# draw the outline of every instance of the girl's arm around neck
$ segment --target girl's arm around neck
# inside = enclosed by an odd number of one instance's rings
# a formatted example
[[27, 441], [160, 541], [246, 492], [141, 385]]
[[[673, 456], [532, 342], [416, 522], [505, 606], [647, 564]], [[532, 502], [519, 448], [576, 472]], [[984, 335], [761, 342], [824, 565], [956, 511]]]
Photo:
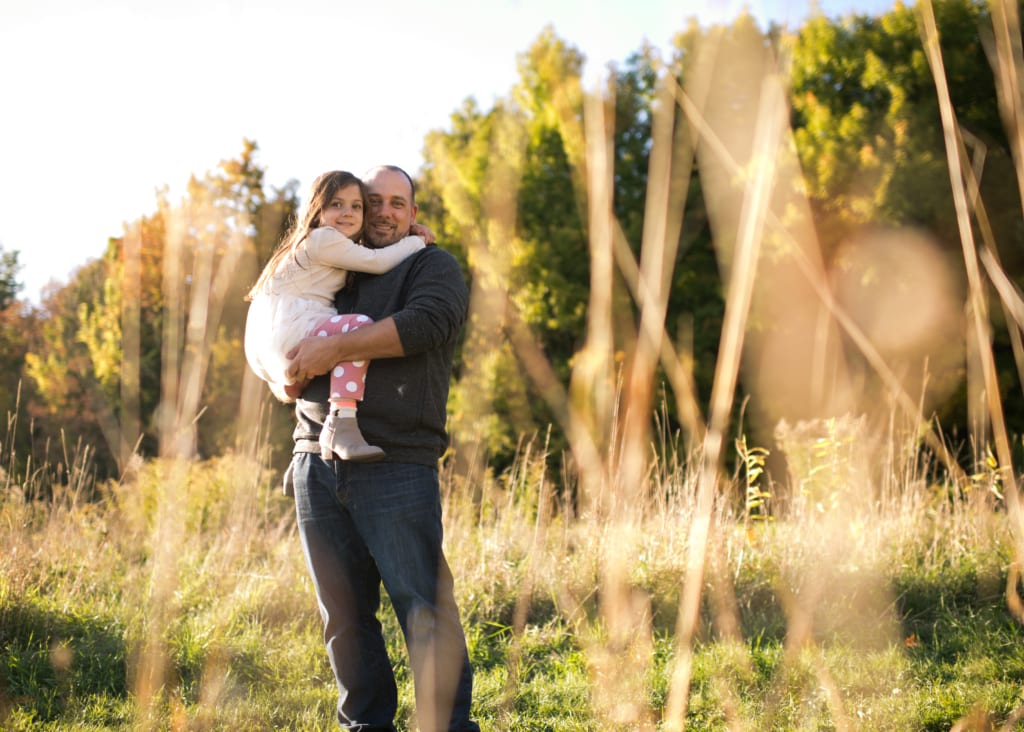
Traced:
[[389, 271], [410, 255], [424, 248], [425, 244], [421, 237], [408, 236], [387, 247], [375, 249], [357, 244], [340, 232], [330, 227], [323, 227], [313, 231], [310, 235], [307, 250], [311, 260], [316, 263], [345, 270], [381, 274]]

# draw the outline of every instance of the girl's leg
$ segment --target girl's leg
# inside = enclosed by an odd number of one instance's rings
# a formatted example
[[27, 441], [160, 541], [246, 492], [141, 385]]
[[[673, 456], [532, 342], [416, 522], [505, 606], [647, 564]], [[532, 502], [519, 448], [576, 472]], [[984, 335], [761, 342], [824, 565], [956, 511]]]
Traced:
[[[320, 436], [321, 454], [324, 460], [338, 458], [345, 460], [364, 462], [380, 460], [385, 453], [379, 447], [368, 445], [363, 437], [356, 421], [357, 403], [363, 399], [368, 362], [363, 361], [337, 363], [331, 371], [329, 399], [331, 410]], [[368, 316], [356, 314], [339, 314], [324, 319], [311, 330], [310, 335], [323, 336], [351, 332], [373, 322]]]
[[[337, 363], [331, 371], [330, 400], [333, 404], [339, 401], [362, 401], [366, 374], [369, 363], [365, 361]], [[368, 316], [357, 314], [340, 314], [326, 318], [318, 323], [309, 333], [315, 336], [326, 336], [355, 331], [374, 322]]]

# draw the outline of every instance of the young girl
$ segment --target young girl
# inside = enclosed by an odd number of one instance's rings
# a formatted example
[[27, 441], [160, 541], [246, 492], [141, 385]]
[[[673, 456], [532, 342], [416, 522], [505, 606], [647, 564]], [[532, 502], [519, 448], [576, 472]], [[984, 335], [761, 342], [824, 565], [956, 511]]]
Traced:
[[[245, 329], [245, 354], [252, 371], [268, 383], [275, 396], [283, 402], [294, 402], [306, 384], [291, 384], [286, 374], [291, 362], [284, 356], [307, 335], [323, 336], [352, 331], [373, 321], [364, 315], [339, 315], [333, 307], [335, 293], [345, 285], [348, 270], [379, 274], [390, 270], [407, 257], [425, 246], [424, 237], [433, 239], [428, 229], [414, 225], [414, 230], [424, 236], [409, 236], [386, 248], [374, 249], [356, 244], [362, 233], [367, 191], [360, 180], [349, 172], [333, 171], [320, 175], [314, 182], [308, 199], [295, 225], [271, 257], [249, 295], [251, 302]], [[319, 438], [322, 458], [369, 462], [385, 457], [380, 447], [367, 445], [356, 422], [357, 402], [363, 398], [367, 361], [338, 363], [331, 373], [330, 397], [331, 411]]]

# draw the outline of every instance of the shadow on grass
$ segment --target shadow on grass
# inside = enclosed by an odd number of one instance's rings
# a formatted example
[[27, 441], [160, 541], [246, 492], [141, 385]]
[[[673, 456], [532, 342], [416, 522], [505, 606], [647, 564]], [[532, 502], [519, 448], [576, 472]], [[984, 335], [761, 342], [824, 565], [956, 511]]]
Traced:
[[39, 722], [60, 719], [70, 696], [125, 697], [127, 693], [124, 630], [113, 617], [88, 616], [54, 610], [37, 603], [17, 601], [0, 607], [0, 724], [16, 707], [30, 712]]

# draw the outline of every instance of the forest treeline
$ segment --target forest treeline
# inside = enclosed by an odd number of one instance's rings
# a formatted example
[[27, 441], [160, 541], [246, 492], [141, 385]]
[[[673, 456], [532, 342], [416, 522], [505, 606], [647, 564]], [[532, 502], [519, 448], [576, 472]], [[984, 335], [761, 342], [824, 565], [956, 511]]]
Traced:
[[[593, 395], [580, 354], [586, 339], [604, 338], [613, 362], [610, 373], [627, 389], [640, 334], [643, 288], [658, 279], [668, 295], [658, 323], [690, 377], [681, 380], [659, 361], [644, 421], [687, 437], [707, 409], [725, 319], [725, 292], [733, 263], [717, 203], [705, 194], [716, 178], [743, 177], [699, 146], [736, 133], [722, 128], [703, 129], [687, 111], [696, 67], [710, 62], [731, 69], [706, 91], [705, 105], [751, 129], [761, 100], [744, 82], [774, 63], [783, 79], [797, 175], [780, 173], [776, 182], [794, 202], [780, 209], [812, 234], [825, 278], [912, 398], [933, 414], [947, 436], [966, 440], [981, 418], [970, 409], [971, 352], [964, 344], [965, 272], [936, 88], [916, 10], [899, 4], [881, 17], [810, 18], [797, 31], [762, 30], [749, 15], [710, 29], [693, 23], [677, 35], [669, 58], [646, 46], [609, 70], [602, 89], [589, 89], [581, 78], [584, 56], [549, 28], [519, 57], [519, 82], [486, 110], [471, 98], [451, 113], [449, 127], [429, 132], [417, 181], [421, 218], [463, 265], [475, 304], [454, 374], [450, 416], [456, 457], [507, 468], [524, 436], [541, 435], [555, 455], [567, 442], [565, 413]], [[98, 476], [119, 475], [134, 457], [181, 451], [206, 457], [264, 440], [279, 467], [290, 452], [291, 415], [247, 371], [241, 345], [247, 305], [243, 298], [300, 204], [298, 183], [267, 186], [256, 141], [244, 140], [241, 153], [191, 180], [180, 201], [165, 195], [108, 244], [105, 255], [76, 269], [68, 283], [49, 288], [38, 307], [19, 299], [17, 247], [0, 251], [0, 413], [9, 414], [7, 440], [22, 464], [3, 466], [7, 472], [68, 463], [74, 446], [86, 446]], [[1016, 141], [1009, 133], [993, 67], [996, 42], [988, 5], [969, 0], [942, 0], [934, 4], [949, 91], [986, 214], [982, 222], [1004, 272], [1018, 289], [1024, 277], [1024, 234]], [[804, 378], [816, 356], [809, 334], [817, 325], [783, 316], [794, 288], [771, 276], [792, 245], [767, 233], [738, 392], [734, 418], [749, 417], [758, 443], [769, 445], [773, 420], [820, 416], [820, 405], [771, 404], [786, 401], [786, 379]], [[1005, 416], [1013, 434], [1024, 432], [1024, 413], [1014, 355], [1021, 338], [994, 300], [988, 311]], [[885, 399], [889, 384], [864, 354], [840, 338], [837, 345], [861, 397]], [[593, 332], [596, 287], [615, 326], [606, 335]], [[795, 366], [786, 375], [766, 374], [773, 350], [785, 349]], [[645, 260], [644, 243], [659, 236], [668, 244], [660, 261]], [[594, 424], [594, 444], [616, 440], [613, 426]], [[608, 192], [594, 186], [597, 165], [610, 166]], [[597, 236], [608, 237], [611, 263], [595, 258]], [[878, 328], [877, 320], [907, 321], [909, 331]], [[934, 303], [937, 280], [950, 301]], [[605, 196], [611, 216], [593, 204]]]

